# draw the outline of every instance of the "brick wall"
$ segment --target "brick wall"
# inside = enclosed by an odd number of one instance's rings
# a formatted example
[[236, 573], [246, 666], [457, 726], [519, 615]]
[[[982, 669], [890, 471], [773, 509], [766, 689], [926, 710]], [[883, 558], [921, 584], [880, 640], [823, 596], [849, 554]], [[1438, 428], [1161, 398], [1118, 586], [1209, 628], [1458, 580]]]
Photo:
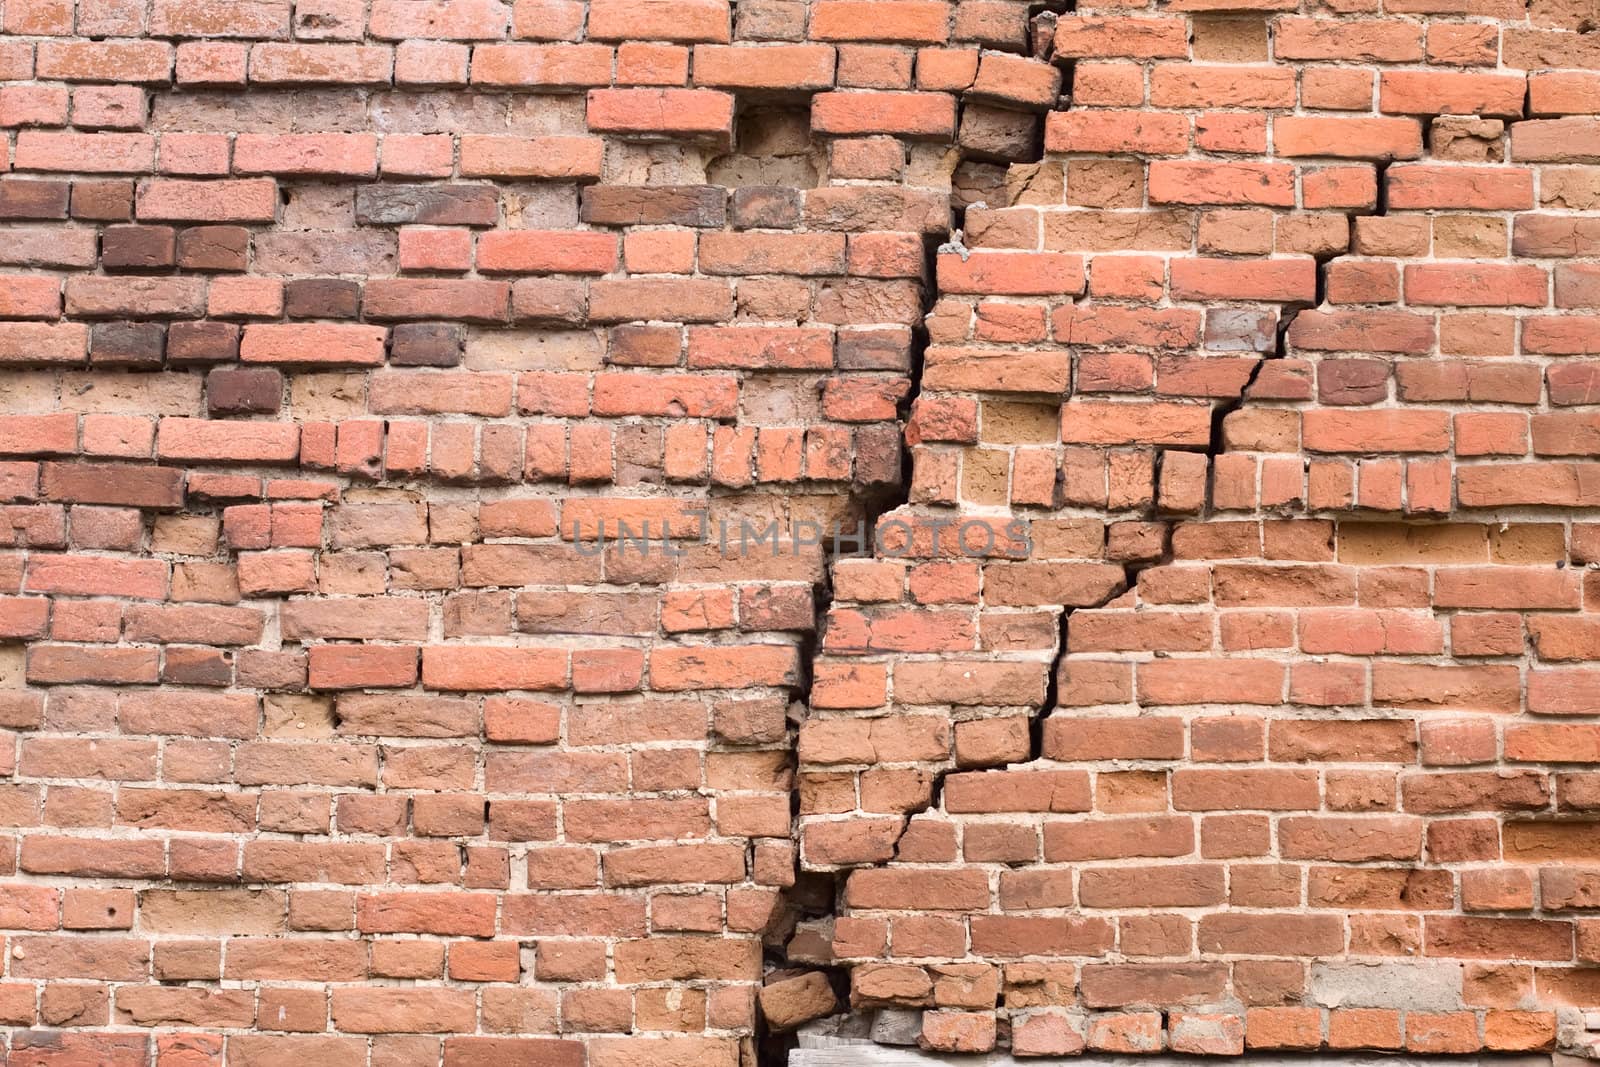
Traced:
[[[0, 728], [1, 1013], [9, 1064], [183, 1067], [745, 1067], [775, 1063], [807, 1020], [950, 1052], [1591, 1051], [1579, 1009], [1600, 1001], [1600, 641], [1590, 567], [1600, 549], [1600, 11], [1590, 0], [1161, 0], [1145, 6], [921, 0], [0, 0]], [[818, 535], [863, 528], [869, 551]]]

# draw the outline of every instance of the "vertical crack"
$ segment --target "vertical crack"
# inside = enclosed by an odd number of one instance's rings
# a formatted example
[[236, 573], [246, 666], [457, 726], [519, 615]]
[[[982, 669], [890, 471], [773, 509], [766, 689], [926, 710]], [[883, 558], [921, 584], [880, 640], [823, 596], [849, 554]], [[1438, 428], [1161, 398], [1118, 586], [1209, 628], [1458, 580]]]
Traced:
[[[1352, 220], [1357, 217], [1386, 217], [1389, 209], [1388, 199], [1389, 193], [1387, 174], [1394, 162], [1393, 158], [1386, 158], [1376, 163], [1375, 174], [1376, 187], [1374, 209], [1370, 212], [1354, 212], [1349, 216]], [[1430, 123], [1423, 123], [1422, 134], [1424, 141], [1424, 156], [1432, 155], [1431, 140], [1434, 126]]]
[[[806, 936], [806, 923], [819, 924], [850, 915], [844, 890], [851, 871], [885, 868], [900, 861], [908, 830], [919, 815], [943, 812], [945, 786], [952, 772], [1021, 768], [1044, 760], [1046, 722], [1061, 709], [1072, 649], [1073, 619], [1079, 611], [1097, 611], [1122, 601], [1134, 608], [1141, 573], [1170, 565], [1174, 558], [1174, 529], [1177, 521], [1209, 519], [1216, 514], [1216, 461], [1228, 451], [1228, 419], [1251, 401], [1269, 362], [1292, 357], [1290, 335], [1298, 315], [1309, 309], [1329, 307], [1329, 266], [1340, 257], [1353, 255], [1354, 218], [1388, 215], [1388, 170], [1393, 160], [1374, 161], [1374, 199], [1368, 207], [1345, 212], [1351, 227], [1350, 240], [1339, 250], [1314, 252], [1315, 284], [1309, 300], [1279, 303], [1270, 340], [1264, 339], [1236, 393], [1212, 401], [1208, 436], [1202, 449], [1155, 449], [1151, 501], [1136, 514], [1120, 517], [1160, 526], [1160, 551], [1141, 551], [1134, 559], [1114, 559], [1110, 533], [1115, 521], [1107, 511], [1100, 560], [1121, 566], [1123, 578], [1108, 594], [1088, 604], [1059, 606], [1041, 700], [1028, 710], [1026, 754], [993, 767], [960, 767], [953, 751], [931, 776], [924, 802], [901, 813], [889, 858], [824, 872], [803, 871], [800, 850], [801, 809], [798, 752], [798, 727], [811, 706], [812, 667], [807, 663], [790, 733], [795, 780], [791, 809], [794, 820], [795, 884], [787, 895], [791, 925], [781, 944], [771, 946], [768, 965], [774, 969], [823, 971], [842, 1002], [835, 1007], [848, 1013], [849, 967], [820, 956], [821, 950], [831, 951], [831, 942]], [[922, 391], [929, 339], [926, 321], [941, 299], [937, 274], [939, 251], [962, 251], [967, 199], [962, 193], [962, 168], [997, 158], [960, 144], [964, 118], [970, 106], [993, 107], [990, 100], [958, 96], [949, 228], [944, 237], [929, 236], [924, 241], [923, 320], [914, 328], [908, 369], [909, 385], [897, 411], [902, 440], [900, 479], [896, 484], [856, 488], [850, 502], [871, 535], [882, 517], [911, 504], [915, 454], [903, 437]], [[1053, 54], [1058, 19], [1076, 9], [1075, 0], [1046, 0], [1030, 6], [1027, 56], [1054, 64], [1062, 73], [1061, 89], [1051, 112], [1073, 109], [1075, 60]], [[1160, 491], [1163, 460], [1168, 451], [1198, 451], [1206, 457], [1205, 486], [1197, 515], [1163, 515]], [[816, 597], [816, 625], [802, 652], [809, 657], [822, 653], [833, 598], [832, 571], [841, 554], [837, 544], [830, 546]], [[796, 1039], [790, 1034], [764, 1034], [758, 1062], [763, 1067], [781, 1067]], [[1045, 156], [1041, 129], [1028, 158], [1000, 160], [1012, 169], [1041, 163]], [[1058, 340], [1071, 354], [1073, 337]], [[864, 1026], [864, 1020], [848, 1015], [851, 1026]]]
[[[834, 598], [833, 567], [848, 555], [836, 539], [825, 540], [821, 575], [813, 590], [813, 628], [801, 641], [802, 673], [791, 704], [788, 735], [789, 759], [792, 778], [790, 806], [794, 872], [792, 886], [780, 895], [779, 941], [764, 945], [765, 978], [782, 973], [820, 972], [826, 976], [835, 996], [835, 1008], [848, 1002], [849, 968], [801, 955], [794, 947], [805, 923], [843, 915], [846, 872], [809, 872], [802, 864], [800, 824], [802, 804], [798, 753], [799, 729], [812, 705], [815, 660], [821, 653]], [[912, 450], [905, 444], [905, 430], [921, 392], [929, 337], [926, 321], [938, 298], [937, 261], [940, 247], [959, 236], [964, 210], [952, 194], [950, 223], [943, 238], [936, 234], [924, 236], [921, 315], [912, 327], [907, 372], [909, 386], [896, 405], [896, 423], [901, 439], [899, 475], [895, 481], [877, 485], [852, 484], [846, 514], [866, 531], [868, 554], [881, 518], [909, 504], [914, 471]], [[769, 1028], [764, 1017], [758, 1012], [756, 1067], [784, 1067], [798, 1040], [793, 1030], [777, 1031]], [[909, 812], [902, 821], [901, 835], [912, 816]]]

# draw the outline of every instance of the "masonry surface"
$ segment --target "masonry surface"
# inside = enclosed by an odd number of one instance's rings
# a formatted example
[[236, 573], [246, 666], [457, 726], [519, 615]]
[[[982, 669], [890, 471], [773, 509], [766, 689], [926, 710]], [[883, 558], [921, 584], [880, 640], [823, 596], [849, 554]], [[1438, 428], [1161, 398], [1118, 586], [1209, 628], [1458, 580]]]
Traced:
[[0, 1005], [5, 1063], [21, 1067], [777, 1067], [799, 1028], [934, 1050], [1015, 1054], [1359, 1050], [1600, 1056], [1582, 1009], [1600, 1007], [1600, 375], [1600, 0], [1059, 0], [0, 0]]

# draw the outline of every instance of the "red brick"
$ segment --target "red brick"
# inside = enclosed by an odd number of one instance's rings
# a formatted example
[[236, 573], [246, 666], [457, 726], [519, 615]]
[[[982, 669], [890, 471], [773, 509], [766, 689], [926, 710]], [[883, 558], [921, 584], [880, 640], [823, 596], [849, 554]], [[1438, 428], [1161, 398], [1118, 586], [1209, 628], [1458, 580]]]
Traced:
[[951, 293], [976, 293], [1006, 295], [1078, 294], [1085, 290], [1083, 257], [1050, 253], [976, 252], [965, 256], [949, 254], [941, 255], [938, 264], [938, 278], [941, 289]]
[[832, 92], [817, 95], [812, 102], [812, 126], [817, 132], [838, 136], [882, 133], [911, 138], [949, 138], [954, 132], [956, 115], [955, 98], [944, 94], [901, 92]]
[[374, 135], [351, 134], [259, 135], [246, 133], [234, 138], [233, 168], [237, 174], [284, 174], [298, 176], [334, 176], [355, 177], [375, 175], [377, 170], [377, 139]]
[[593, 90], [589, 95], [588, 120], [590, 130], [624, 133], [664, 133], [730, 135], [732, 124], [732, 96], [709, 90], [623, 89]]
[[137, 174], [152, 171], [154, 164], [155, 140], [147, 134], [101, 133], [70, 133], [23, 130], [17, 136], [14, 164], [18, 170], [76, 171]]
[[679, 415], [693, 417], [726, 417], [732, 415], [738, 396], [738, 381], [726, 376], [663, 376], [619, 373], [596, 376], [593, 402], [595, 413], [604, 415], [649, 414]]
[[1177, 155], [1187, 151], [1189, 129], [1187, 120], [1181, 115], [1157, 113], [1103, 111], [1074, 111], [1070, 112], [1052, 112], [1046, 116], [1045, 139], [1047, 151], [1080, 153], [1120, 153], [1133, 152], [1156, 155]]
[[196, 419], [168, 418], [160, 421], [156, 443], [158, 455], [163, 459], [208, 462], [245, 462], [278, 463], [294, 461], [300, 453], [300, 428], [288, 423], [240, 423]]
[[418, 4], [395, 0], [376, 0], [368, 19], [368, 32], [375, 37], [400, 40], [411, 38], [494, 39], [505, 37], [508, 11], [494, 0], [436, 0]]
[[383, 362], [385, 332], [381, 327], [326, 324], [252, 324], [245, 327], [240, 348], [240, 357], [247, 362], [374, 365]]
[[1125, 56], [1133, 58], [1174, 58], [1187, 56], [1187, 20], [1176, 17], [1109, 17], [1090, 15], [1079, 15], [1058, 20], [1054, 41], [1056, 55], [1072, 57], [1088, 57]]
[[873, 40], [903, 43], [940, 43], [948, 38], [949, 5], [935, 0], [819, 0], [811, 19], [810, 34], [818, 40]]
[[1294, 169], [1285, 165], [1234, 163], [1199, 163], [1184, 161], [1154, 161], [1149, 168], [1151, 202], [1193, 204], [1256, 204], [1272, 206], [1294, 206]]
[[1437, 263], [1433, 264], [1408, 265], [1403, 273], [1407, 302], [1419, 305], [1502, 306], [1507, 305], [1538, 307], [1548, 304], [1548, 276], [1544, 269], [1531, 265], [1472, 264]]
[[1483, 210], [1489, 211], [1527, 209], [1533, 206], [1532, 173], [1523, 169], [1416, 164], [1391, 167], [1386, 175], [1389, 203], [1394, 208], [1419, 209], [1427, 208]]
[[612, 59], [611, 49], [596, 45], [546, 45], [497, 44], [479, 46], [474, 49], [470, 78], [476, 85], [573, 88], [609, 84]]
[[517, 649], [454, 647], [439, 646], [423, 649], [423, 682], [430, 688], [471, 691], [505, 689], [547, 690], [560, 688], [567, 677], [567, 656], [559, 649]]
[[1432, 115], [1444, 113], [1522, 118], [1526, 80], [1524, 76], [1446, 71], [1385, 71], [1380, 75], [1379, 92], [1380, 110], [1387, 113]]
[[618, 253], [616, 238], [610, 234], [564, 233], [549, 231], [518, 231], [485, 234], [479, 239], [477, 257], [479, 269], [488, 272], [604, 274], [616, 268]]
[[1293, 157], [1320, 156], [1365, 159], [1413, 159], [1421, 156], [1421, 130], [1418, 122], [1410, 119], [1277, 116], [1273, 125], [1273, 144], [1278, 155]]
[[393, 64], [392, 52], [388, 48], [350, 44], [255, 44], [250, 50], [250, 79], [255, 83], [271, 85], [326, 84], [384, 84], [390, 80]]
[[310, 683], [313, 687], [334, 689], [376, 687], [408, 686], [415, 682], [417, 675], [415, 648], [400, 646], [389, 647], [369, 645], [356, 646], [320, 645], [310, 649]]
[[601, 40], [649, 39], [653, 40], [727, 42], [730, 34], [730, 10], [727, 0], [645, 0], [638, 2], [623, 0], [590, 0], [588, 31], [590, 38]]
[[833, 47], [816, 44], [778, 45], [760, 47], [703, 45], [694, 49], [694, 84], [713, 88], [809, 90], [827, 89], [833, 84], [836, 61]]
[[279, 193], [273, 179], [245, 179], [221, 181], [190, 181], [170, 179], [156, 179], [140, 185], [137, 200], [137, 213], [140, 220], [166, 220], [220, 222], [272, 222], [276, 217]]
[[1178, 259], [1171, 262], [1172, 290], [1174, 297], [1193, 300], [1212, 300], [1219, 299], [1291, 302], [1310, 302], [1315, 296], [1315, 263], [1307, 258], [1258, 261], [1219, 259]]
[[[1168, 11], [1034, 11], [1008, 0], [371, 0], [4, 0], [0, 124], [16, 131], [0, 189], [0, 361], [10, 367], [0, 438], [0, 762], [0, 872], [20, 871], [0, 901], [14, 928], [0, 1003], [13, 1061], [124, 1063], [167, 1062], [736, 1067], [763, 1032], [834, 1011], [916, 1010], [930, 1049], [1044, 1055], [1406, 1049], [1411, 1054], [1550, 1051], [1559, 1007], [1593, 1001], [1595, 882], [1600, 631], [1586, 612], [1600, 547], [1597, 417], [1600, 120], [1586, 46], [1561, 5], [1396, 0], [1389, 10], [1298, 16], [1289, 0], [1174, 0]], [[1332, 1007], [1329, 958], [1463, 966], [1460, 1003], [1406, 1000], [1402, 967]], [[847, 538], [864, 515], [882, 537], [854, 559]]]

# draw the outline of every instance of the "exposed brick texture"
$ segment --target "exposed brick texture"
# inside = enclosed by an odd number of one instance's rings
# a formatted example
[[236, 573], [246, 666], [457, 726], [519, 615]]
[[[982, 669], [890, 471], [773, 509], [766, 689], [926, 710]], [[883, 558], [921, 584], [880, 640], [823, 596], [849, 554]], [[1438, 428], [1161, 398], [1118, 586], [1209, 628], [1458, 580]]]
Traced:
[[[779, 1064], [793, 1028], [828, 1015], [880, 1013], [876, 1037], [951, 1052], [1240, 1054], [1251, 1050], [1600, 1053], [1578, 1010], [1600, 998], [1600, 614], [1600, 146], [1597, 0], [1160, 0], [1141, 6], [953, 0], [0, 0], [0, 770], [0, 1013], [6, 1062], [24, 1067], [750, 1067]], [[869, 529], [864, 555], [818, 532]]]

